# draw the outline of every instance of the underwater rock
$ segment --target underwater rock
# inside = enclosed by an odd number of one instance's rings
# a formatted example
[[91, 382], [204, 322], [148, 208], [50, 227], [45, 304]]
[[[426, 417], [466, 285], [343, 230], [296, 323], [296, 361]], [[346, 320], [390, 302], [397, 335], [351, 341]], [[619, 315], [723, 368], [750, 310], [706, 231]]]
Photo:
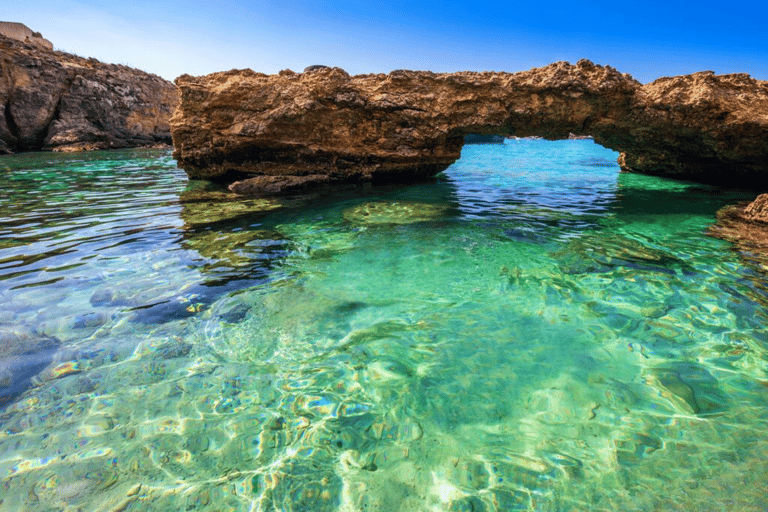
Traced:
[[235, 196], [225, 191], [209, 190], [202, 190], [188, 190], [181, 193], [179, 199], [182, 206], [181, 217], [185, 224], [185, 228], [193, 227], [231, 221], [238, 218], [279, 209], [283, 204], [274, 199], [260, 198], [252, 198], [246, 199]]
[[49, 365], [53, 359], [54, 352], [62, 345], [57, 338], [52, 337], [38, 333], [32, 330], [3, 325], [0, 328], [0, 407], [10, 402], [31, 385], [31, 379]]
[[123, 296], [120, 292], [107, 288], [95, 290], [89, 301], [92, 306], [97, 307], [101, 307], [105, 306], [109, 307], [132, 306], [136, 305], [133, 301]]
[[444, 216], [448, 212], [448, 207], [444, 205], [414, 202], [385, 202], [377, 201], [362, 204], [356, 207], [350, 208], [343, 212], [344, 219], [350, 222], [366, 225], [387, 224], [408, 224], [435, 220]]
[[663, 250], [647, 246], [631, 238], [616, 236], [608, 238], [594, 236], [579, 239], [569, 242], [564, 249], [551, 254], [560, 261], [560, 269], [564, 274], [604, 273], [623, 267], [642, 271], [657, 272], [674, 275], [679, 271], [686, 275], [696, 272], [690, 264]]
[[172, 341], [156, 349], [156, 353], [163, 359], [169, 359], [188, 355], [192, 348], [192, 345], [188, 343], [179, 341]]
[[108, 319], [106, 314], [94, 312], [82, 314], [75, 316], [73, 323], [73, 329], [80, 329], [100, 326], [106, 323]]
[[134, 313], [130, 321], [134, 323], [151, 324], [160, 324], [175, 321], [182, 320], [193, 316], [207, 308], [207, 300], [200, 298], [196, 298], [192, 301], [188, 300], [184, 297], [174, 297], [156, 303], [143, 306], [139, 306], [131, 309]]
[[219, 316], [222, 321], [229, 323], [238, 323], [242, 322], [245, 318], [248, 313], [251, 309], [253, 307], [247, 304], [241, 303], [223, 313]]
[[727, 404], [727, 396], [719, 389], [717, 379], [702, 367], [693, 363], [679, 362], [666, 366], [662, 366], [648, 369], [646, 381], [651, 385], [659, 389], [661, 396], [667, 399], [677, 407], [689, 413], [700, 415], [712, 414], [724, 410]]
[[183, 75], [175, 79], [182, 98], [170, 122], [177, 164], [191, 177], [229, 182], [232, 190], [242, 194], [268, 194], [307, 189], [329, 184], [372, 182], [409, 183], [431, 179], [459, 158], [466, 135], [475, 133], [556, 139], [592, 135], [596, 143], [621, 153], [619, 163], [624, 170], [695, 181], [733, 185], [768, 186], [768, 82], [755, 80], [745, 74], [717, 75], [709, 71], [661, 79], [644, 85], [611, 67], [582, 60], [574, 65], [564, 61], [516, 73], [490, 72], [440, 73], [400, 70], [389, 73], [351, 76], [339, 68], [319, 68], [309, 72], [268, 75], [247, 69], [215, 73], [201, 77]]

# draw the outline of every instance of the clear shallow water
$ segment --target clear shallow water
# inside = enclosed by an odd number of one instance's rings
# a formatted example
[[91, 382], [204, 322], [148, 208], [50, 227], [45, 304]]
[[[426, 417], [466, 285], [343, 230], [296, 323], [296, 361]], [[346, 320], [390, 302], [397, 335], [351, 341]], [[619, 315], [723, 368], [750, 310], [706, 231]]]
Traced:
[[5, 187], [0, 192], [0, 402], [0, 510], [455, 510], [766, 510], [768, 490], [766, 290], [760, 268], [748, 267], [727, 243], [704, 235], [718, 207], [751, 197], [708, 187], [618, 173], [614, 154], [588, 141], [521, 141], [465, 147], [462, 158], [434, 184], [356, 189], [289, 199], [222, 201], [220, 191], [201, 182], [188, 182], [167, 152], [142, 150], [81, 155], [33, 154], [0, 158]]

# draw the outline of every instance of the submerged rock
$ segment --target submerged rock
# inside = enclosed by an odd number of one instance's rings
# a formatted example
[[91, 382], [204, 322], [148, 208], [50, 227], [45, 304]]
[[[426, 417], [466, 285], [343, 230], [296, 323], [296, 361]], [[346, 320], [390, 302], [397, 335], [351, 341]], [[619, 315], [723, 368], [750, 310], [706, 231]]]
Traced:
[[648, 369], [646, 379], [647, 383], [659, 389], [661, 395], [683, 411], [699, 415], [713, 414], [724, 410], [727, 404], [727, 397], [719, 388], [717, 379], [705, 369], [697, 364], [685, 362], [678, 362], [670, 365]]
[[383, 202], [378, 201], [366, 203], [343, 211], [343, 218], [350, 222], [367, 225], [386, 224], [409, 224], [436, 220], [446, 215], [448, 207], [444, 205], [415, 202]]
[[760, 186], [768, 184], [768, 83], [740, 74], [718, 76], [709, 71], [658, 80], [644, 85], [612, 68], [581, 60], [575, 66], [564, 61], [517, 73], [470, 72], [440, 73], [397, 70], [387, 74], [350, 75], [338, 68], [317, 68], [308, 72], [271, 75], [245, 70], [215, 73], [202, 77], [182, 76], [176, 79], [182, 98], [171, 122], [175, 158], [190, 177], [233, 182], [231, 188], [241, 194], [281, 193], [344, 182], [411, 182], [430, 179], [458, 159], [467, 134], [475, 133], [562, 139], [592, 135], [597, 143], [622, 153], [618, 161], [624, 170], [703, 182]]
[[224, 322], [229, 323], [239, 323], [243, 321], [252, 307], [250, 304], [240, 303], [219, 315], [220, 319]]
[[193, 316], [207, 309], [209, 301], [208, 297], [196, 297], [191, 300], [181, 296], [166, 299], [152, 304], [140, 306], [131, 309], [134, 313], [130, 320], [132, 323], [153, 324], [161, 324], [169, 322], [182, 320]]
[[649, 247], [630, 238], [617, 236], [608, 238], [596, 236], [573, 240], [567, 244], [564, 249], [552, 253], [559, 261], [560, 270], [566, 274], [601, 273], [608, 272], [620, 267], [651, 272], [659, 272], [674, 275], [679, 271], [685, 274], [692, 274], [696, 270], [688, 263], [662, 249]]
[[0, 407], [10, 402], [31, 385], [31, 379], [50, 364], [54, 354], [61, 344], [57, 338], [38, 333], [33, 330], [3, 325], [0, 325]]

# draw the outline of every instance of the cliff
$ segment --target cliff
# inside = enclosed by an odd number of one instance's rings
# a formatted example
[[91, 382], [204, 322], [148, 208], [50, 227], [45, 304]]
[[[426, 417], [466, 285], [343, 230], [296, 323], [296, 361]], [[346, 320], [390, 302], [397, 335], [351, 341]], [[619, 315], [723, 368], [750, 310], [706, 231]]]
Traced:
[[102, 149], [151, 145], [171, 142], [169, 120], [178, 100], [178, 92], [173, 84], [157, 76], [122, 65], [107, 64], [58, 51], [52, 51], [35, 41], [27, 42], [0, 35], [0, 149], [0, 153], [41, 150]]
[[41, 33], [34, 32], [25, 25], [21, 23], [0, 21], [0, 35], [28, 43], [50, 51], [53, 51], [53, 44], [48, 40], [42, 37]]
[[171, 121], [175, 158], [190, 177], [234, 182], [230, 188], [239, 193], [277, 193], [324, 183], [368, 181], [415, 181], [431, 177], [459, 158], [464, 135], [472, 133], [534, 136], [555, 139], [591, 134], [597, 143], [620, 152], [620, 164], [625, 170], [696, 181], [765, 187], [768, 176], [768, 85], [743, 74], [717, 76], [710, 72], [660, 79], [644, 86], [626, 74], [583, 60], [574, 65], [562, 62], [518, 73], [465, 72], [445, 74], [398, 70], [390, 73], [350, 76], [339, 68], [316, 67], [301, 74], [286, 70], [272, 76], [246, 70], [222, 72], [200, 77], [184, 75], [175, 80], [182, 97]]

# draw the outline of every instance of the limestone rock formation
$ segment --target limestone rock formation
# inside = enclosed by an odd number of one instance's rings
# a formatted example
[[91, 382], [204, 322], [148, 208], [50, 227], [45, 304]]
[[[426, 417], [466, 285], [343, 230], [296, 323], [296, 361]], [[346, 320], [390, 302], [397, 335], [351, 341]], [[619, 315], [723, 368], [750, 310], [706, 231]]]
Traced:
[[718, 222], [708, 229], [708, 234], [733, 243], [735, 248], [747, 261], [757, 265], [760, 270], [768, 271], [768, 193], [759, 195], [753, 202], [728, 206], [721, 209], [717, 214]]
[[271, 76], [247, 70], [221, 72], [201, 77], [184, 75], [176, 79], [182, 97], [171, 122], [176, 160], [190, 177], [234, 182], [230, 188], [238, 193], [272, 193], [315, 186], [321, 183], [368, 181], [415, 181], [432, 177], [459, 158], [464, 136], [469, 133], [538, 136], [553, 140], [591, 134], [598, 144], [621, 152], [620, 163], [625, 170], [712, 183], [747, 184], [757, 187], [768, 185], [768, 84], [741, 74], [717, 76], [710, 72], [657, 80], [644, 86], [626, 74], [583, 60], [574, 65], [561, 62], [519, 73], [465, 72], [445, 74], [398, 70], [390, 73], [350, 76], [339, 68], [317, 68], [305, 73], [283, 72]]
[[765, 224], [768, 228], [768, 194], [761, 194], [752, 202], [748, 204], [740, 214], [741, 217], [745, 220], [753, 222], [759, 222]]
[[52, 51], [53, 49], [53, 44], [42, 36], [39, 32], [34, 32], [25, 25], [17, 22], [8, 22], [0, 21], [0, 35], [21, 41]]
[[171, 142], [169, 120], [178, 100], [178, 92], [173, 84], [157, 76], [122, 65], [107, 64], [58, 51], [52, 51], [37, 44], [28, 43], [0, 35], [0, 142], [0, 153], [36, 150], [62, 150], [99, 149], [142, 146]]

